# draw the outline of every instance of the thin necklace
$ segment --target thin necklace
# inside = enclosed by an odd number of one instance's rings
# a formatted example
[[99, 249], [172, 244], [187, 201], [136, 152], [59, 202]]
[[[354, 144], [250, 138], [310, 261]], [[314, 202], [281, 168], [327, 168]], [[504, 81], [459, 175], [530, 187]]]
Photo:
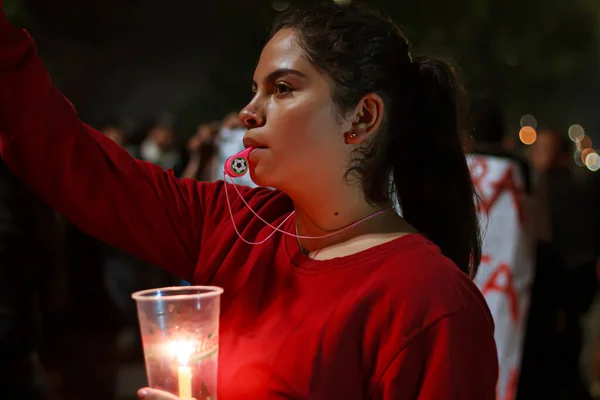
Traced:
[[[295, 236], [300, 239], [320, 239], [336, 235], [380, 214], [393, 209], [394, 208], [383, 209], [359, 220], [345, 227], [321, 236], [301, 236], [287, 231], [281, 228], [287, 220], [295, 214], [295, 210], [290, 212], [285, 219], [276, 226], [272, 225], [258, 214], [248, 203], [244, 198], [235, 184], [226, 185], [224, 186], [229, 214], [235, 231], [240, 239], [246, 243], [252, 245], [257, 245], [265, 242], [277, 232], [290, 236]], [[268, 236], [259, 242], [252, 242], [244, 238], [241, 234], [235, 222], [228, 192], [228, 186], [232, 186], [244, 204], [254, 215], [258, 219], [266, 225], [272, 228], [273, 230]], [[229, 175], [224, 170], [224, 181], [227, 181], [226, 177]], [[232, 182], [233, 178], [229, 176]]]
[[[387, 211], [392, 210], [392, 207], [387, 209], [377, 211], [358, 221], [358, 223], [350, 224], [345, 228], [341, 228], [337, 233], [340, 233], [349, 227], [366, 221], [372, 217], [376, 215]], [[308, 256], [310, 255], [310, 251], [308, 251], [304, 249], [300, 241], [300, 237], [297, 225], [294, 221], [294, 225], [296, 234], [297, 243], [301, 252], [302, 253]], [[319, 253], [321, 249], [317, 249], [314, 255], [315, 256]]]
[[300, 241], [298, 229], [296, 223], [294, 223], [295, 227], [296, 237], [297, 243], [302, 254], [309, 256], [310, 252], [307, 252], [303, 247]]
[[294, 227], [296, 230], [296, 242], [298, 242], [298, 247], [300, 247], [300, 252], [305, 255], [309, 255], [310, 253], [305, 250], [304, 251], [304, 247], [302, 247], [302, 243], [300, 243], [300, 239], [301, 238], [297, 237], [301, 235], [298, 232], [298, 226], [295, 221], [294, 223]]

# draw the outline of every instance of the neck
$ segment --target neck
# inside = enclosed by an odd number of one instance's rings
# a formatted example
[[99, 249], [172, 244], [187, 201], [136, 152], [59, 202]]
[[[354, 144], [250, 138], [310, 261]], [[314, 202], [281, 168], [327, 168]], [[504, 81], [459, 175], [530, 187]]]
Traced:
[[[362, 192], [362, 188], [348, 187], [347, 190], [338, 191], [337, 195], [329, 191], [321, 196], [297, 197], [293, 199], [296, 212], [296, 228], [299, 236], [322, 236], [344, 228], [362, 219], [390, 207], [372, 206], [366, 200]], [[300, 239], [300, 245], [307, 253], [335, 245], [355, 237], [369, 233], [388, 233], [402, 230], [400, 221], [404, 222], [394, 211], [382, 213], [337, 234], [322, 239]], [[402, 227], [406, 228], [405, 222]]]

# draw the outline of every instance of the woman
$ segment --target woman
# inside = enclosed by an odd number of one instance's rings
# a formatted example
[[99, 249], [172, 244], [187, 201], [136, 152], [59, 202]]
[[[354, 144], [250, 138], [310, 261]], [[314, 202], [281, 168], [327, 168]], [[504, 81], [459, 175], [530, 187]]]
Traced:
[[[372, 215], [376, 216], [330, 237], [303, 240], [277, 233], [263, 244], [252, 246], [239, 239], [229, 217], [225, 189], [231, 193], [233, 218], [244, 239], [257, 243], [272, 233], [235, 195], [232, 185], [176, 179], [172, 173], [136, 160], [93, 129], [80, 122], [70, 103], [52, 86], [28, 35], [1, 22], [0, 147], [5, 162], [41, 196], [85, 231], [196, 284], [213, 284], [223, 287], [220, 344], [219, 399], [494, 399], [498, 362], [493, 337], [493, 323], [485, 302], [468, 275], [474, 275], [481, 255], [473, 188], [459, 135], [459, 89], [450, 66], [434, 60], [411, 58], [409, 43], [393, 23], [358, 5], [339, 6], [328, 3], [281, 14], [263, 51], [254, 76], [252, 100], [239, 114], [248, 129], [244, 145], [258, 148], [249, 156], [253, 181], [278, 190], [239, 187], [242, 196], [263, 219], [275, 226], [295, 211], [281, 229], [301, 236], [319, 237]], [[389, 210], [397, 198], [403, 217]], [[155, 392], [144, 390], [139, 396], [162, 398]]]

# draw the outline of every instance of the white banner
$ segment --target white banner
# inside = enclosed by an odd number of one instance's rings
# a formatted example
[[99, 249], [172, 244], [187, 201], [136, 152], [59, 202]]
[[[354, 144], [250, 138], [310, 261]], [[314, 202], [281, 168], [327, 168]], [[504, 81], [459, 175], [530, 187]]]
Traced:
[[483, 257], [475, 282], [482, 292], [492, 313], [495, 324], [495, 338], [498, 351], [500, 372], [497, 390], [497, 400], [513, 400], [516, 395], [532, 285], [534, 269], [533, 244], [530, 201], [525, 191], [522, 171], [517, 162], [511, 159], [492, 156], [469, 155], [468, 160], [474, 182], [481, 201], [480, 218], [483, 236]]

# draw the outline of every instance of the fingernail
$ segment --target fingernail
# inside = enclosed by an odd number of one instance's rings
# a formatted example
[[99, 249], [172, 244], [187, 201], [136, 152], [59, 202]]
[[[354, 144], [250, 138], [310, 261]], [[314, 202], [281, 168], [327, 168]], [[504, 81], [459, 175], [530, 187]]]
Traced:
[[146, 398], [149, 394], [149, 392], [145, 389], [140, 389], [137, 394], [138, 394], [138, 397], [142, 400]]

